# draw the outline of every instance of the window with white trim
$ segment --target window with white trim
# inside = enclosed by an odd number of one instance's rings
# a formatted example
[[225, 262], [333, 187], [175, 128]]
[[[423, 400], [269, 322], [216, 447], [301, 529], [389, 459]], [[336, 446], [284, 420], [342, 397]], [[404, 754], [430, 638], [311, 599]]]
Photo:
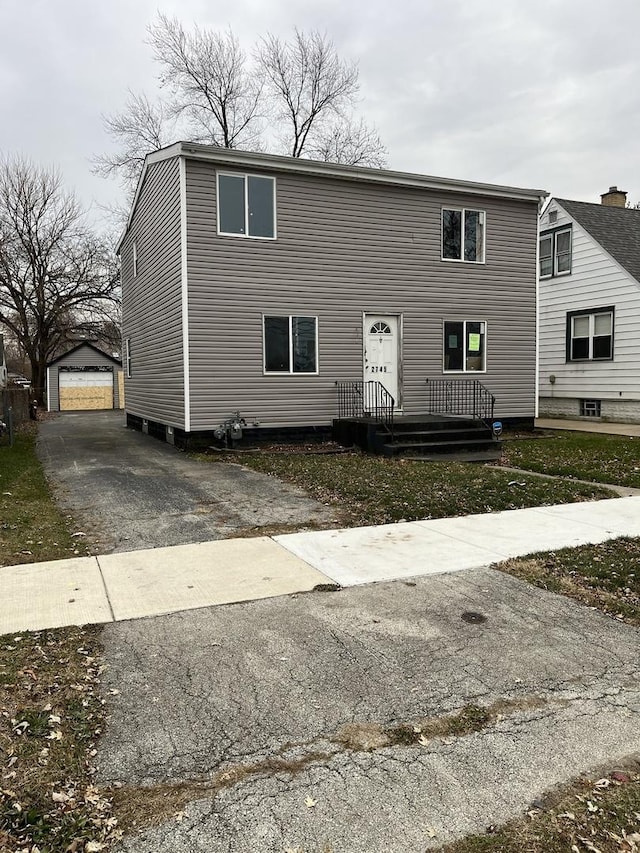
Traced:
[[567, 344], [566, 361], [582, 361], [613, 360], [614, 307], [600, 308], [567, 313]]
[[131, 378], [131, 338], [125, 338], [125, 362], [126, 374], [127, 378]]
[[301, 373], [312, 374], [318, 373], [318, 352], [317, 317], [313, 316], [264, 316], [263, 323], [264, 357], [264, 373], [295, 374]]
[[275, 178], [256, 175], [218, 172], [217, 178], [218, 222], [218, 234], [263, 239], [276, 239]]
[[479, 263], [484, 263], [485, 255], [485, 211], [460, 208], [442, 208], [442, 259]]
[[540, 278], [546, 278], [571, 274], [572, 262], [572, 227], [564, 227], [550, 232], [545, 232], [540, 235], [539, 248], [539, 270]]
[[137, 241], [135, 238], [132, 245], [132, 256], [133, 278], [137, 277], [138, 273], [138, 258]]
[[443, 361], [444, 372], [484, 372], [486, 368], [486, 323], [482, 321], [444, 321]]

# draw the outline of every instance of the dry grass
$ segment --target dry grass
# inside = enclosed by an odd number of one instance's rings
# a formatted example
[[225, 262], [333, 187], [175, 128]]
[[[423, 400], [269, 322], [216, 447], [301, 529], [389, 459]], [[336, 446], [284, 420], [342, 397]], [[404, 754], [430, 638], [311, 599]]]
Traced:
[[534, 803], [527, 814], [500, 827], [489, 827], [486, 833], [469, 837], [437, 849], [437, 853], [640, 853], [640, 776], [637, 763], [624, 770], [619, 769], [599, 776], [583, 777], [550, 793]]
[[73, 628], [0, 636], [0, 851], [31, 850], [32, 844], [49, 853], [84, 850], [86, 843], [100, 844], [115, 833], [116, 823], [110, 812], [110, 803], [93, 786], [91, 764], [96, 742], [103, 728], [104, 712], [99, 690], [101, 648], [98, 629]]
[[74, 537], [70, 518], [60, 511], [54, 501], [35, 450], [37, 424], [29, 423], [17, 433], [14, 447], [0, 446], [0, 567], [10, 565], [59, 559], [87, 554], [84, 537]]

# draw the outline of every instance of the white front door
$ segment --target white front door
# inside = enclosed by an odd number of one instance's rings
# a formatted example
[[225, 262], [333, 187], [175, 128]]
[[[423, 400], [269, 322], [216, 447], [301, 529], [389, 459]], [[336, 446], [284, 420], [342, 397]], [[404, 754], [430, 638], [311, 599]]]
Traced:
[[399, 315], [380, 315], [366, 314], [364, 318], [364, 381], [373, 380], [379, 381], [393, 397], [396, 410], [400, 408], [399, 355]]

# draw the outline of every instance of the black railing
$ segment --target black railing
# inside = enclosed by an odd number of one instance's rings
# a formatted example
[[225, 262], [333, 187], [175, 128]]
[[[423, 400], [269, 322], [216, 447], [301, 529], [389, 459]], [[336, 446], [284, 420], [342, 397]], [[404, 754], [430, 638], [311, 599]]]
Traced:
[[428, 413], [436, 414], [466, 415], [481, 420], [489, 426], [493, 423], [495, 398], [483, 384], [477, 380], [427, 380], [427, 397]]
[[374, 380], [369, 381], [335, 382], [338, 394], [338, 418], [369, 418], [383, 424], [392, 434], [395, 402], [393, 397], [381, 383]]

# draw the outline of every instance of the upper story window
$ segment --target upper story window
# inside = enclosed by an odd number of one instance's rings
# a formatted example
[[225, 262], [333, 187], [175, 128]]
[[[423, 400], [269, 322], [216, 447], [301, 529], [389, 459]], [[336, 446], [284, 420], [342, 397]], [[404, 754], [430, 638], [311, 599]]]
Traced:
[[133, 277], [135, 278], [138, 274], [138, 258], [137, 241], [135, 238], [132, 245], [132, 255]]
[[299, 373], [314, 374], [318, 372], [317, 335], [317, 316], [264, 316], [264, 373], [288, 374]]
[[540, 237], [539, 250], [539, 260], [540, 278], [571, 274], [572, 258], [572, 227], [565, 227], [552, 231], [542, 233]]
[[444, 371], [465, 372], [484, 372], [486, 368], [486, 323], [482, 321], [444, 321]]
[[596, 309], [589, 309], [567, 313], [567, 347], [566, 360], [572, 361], [613, 360], [613, 353], [614, 307]]
[[442, 259], [480, 263], [484, 263], [485, 255], [485, 212], [480, 210], [449, 208], [442, 208]]
[[233, 173], [217, 173], [218, 226], [218, 234], [263, 239], [276, 239], [275, 178]]

